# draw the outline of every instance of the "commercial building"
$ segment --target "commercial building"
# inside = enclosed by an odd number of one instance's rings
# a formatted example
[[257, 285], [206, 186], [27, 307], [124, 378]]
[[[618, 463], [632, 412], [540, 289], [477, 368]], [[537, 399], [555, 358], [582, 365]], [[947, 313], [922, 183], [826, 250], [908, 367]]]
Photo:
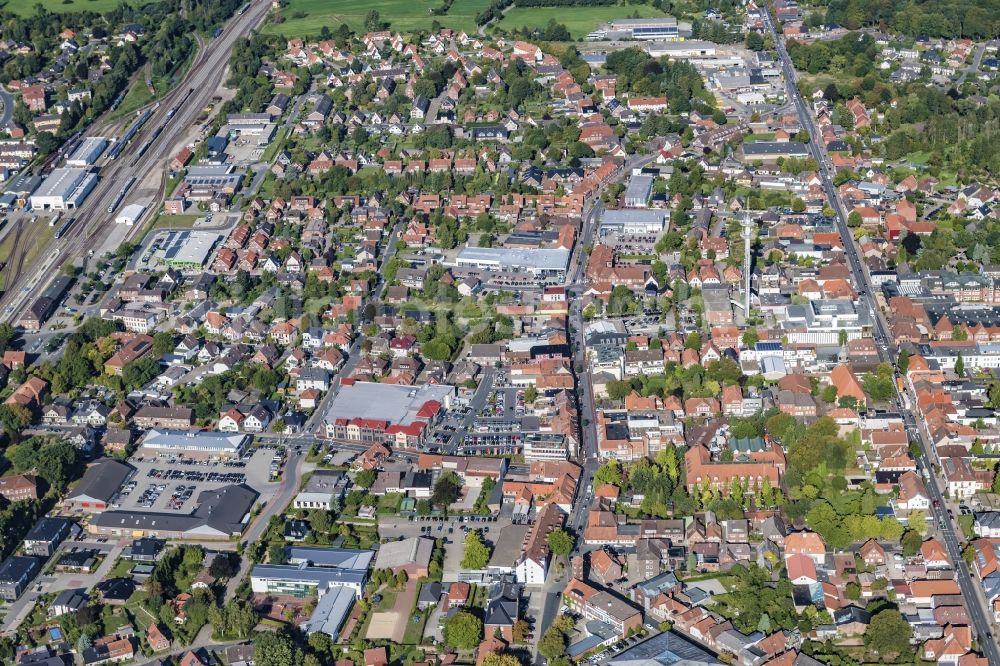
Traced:
[[681, 635], [672, 631], [668, 631], [657, 634], [633, 647], [619, 653], [606, 663], [610, 666], [673, 666], [682, 664], [688, 666], [711, 666], [720, 665], [724, 663], [716, 658], [713, 653]]
[[635, 175], [630, 180], [624, 194], [624, 202], [626, 207], [631, 208], [645, 208], [652, 194], [652, 190], [654, 182], [654, 177], [650, 175]]
[[107, 147], [109, 141], [104, 137], [86, 137], [79, 145], [73, 153], [66, 161], [66, 166], [77, 168], [86, 168], [94, 165]]
[[650, 235], [659, 234], [664, 228], [667, 213], [663, 210], [635, 208], [629, 209], [605, 210], [599, 223], [599, 235], [603, 237], [610, 234], [627, 235]]
[[640, 609], [629, 602], [605, 590], [598, 590], [580, 579], [573, 579], [566, 586], [562, 596], [566, 605], [582, 614], [584, 618], [605, 623], [615, 631], [620, 638], [642, 626], [642, 614]]
[[558, 248], [533, 249], [464, 247], [459, 253], [456, 259], [456, 266], [496, 272], [503, 271], [524, 272], [537, 279], [564, 279], [571, 255], [570, 250]]
[[134, 538], [147, 537], [210, 540], [227, 540], [240, 535], [248, 524], [253, 506], [258, 496], [257, 492], [244, 485], [230, 485], [214, 490], [206, 490], [198, 495], [196, 507], [191, 514], [153, 512], [107, 511], [93, 517], [87, 529], [93, 534], [118, 537], [129, 536]]
[[221, 238], [221, 234], [204, 231], [174, 231], [168, 233], [162, 244], [161, 250], [163, 261], [168, 265], [175, 268], [193, 270], [201, 269], [206, 263], [214, 248]]
[[21, 556], [11, 556], [0, 565], [0, 599], [7, 601], [15, 601], [26, 588], [41, 568], [41, 560], [35, 557]]
[[764, 161], [775, 161], [780, 158], [805, 158], [809, 156], [809, 152], [807, 146], [801, 142], [793, 141], [758, 141], [745, 143], [742, 148], [745, 159], [751, 161], [757, 160]]
[[402, 447], [414, 447], [422, 441], [425, 429], [435, 422], [439, 414], [450, 408], [455, 392], [455, 386], [443, 384], [430, 384], [418, 386], [398, 385], [344, 380], [340, 390], [325, 413], [326, 437], [339, 440], [373, 443], [377, 442]]
[[53, 170], [29, 198], [32, 210], [44, 210], [48, 209], [61, 210], [73, 209], [78, 208], [96, 185], [98, 179], [97, 175], [81, 168], [62, 167]]
[[159, 430], [153, 429], [148, 432], [141, 443], [142, 453], [145, 455], [178, 454], [194, 458], [237, 458], [242, 455], [251, 439], [248, 434], [206, 431]]

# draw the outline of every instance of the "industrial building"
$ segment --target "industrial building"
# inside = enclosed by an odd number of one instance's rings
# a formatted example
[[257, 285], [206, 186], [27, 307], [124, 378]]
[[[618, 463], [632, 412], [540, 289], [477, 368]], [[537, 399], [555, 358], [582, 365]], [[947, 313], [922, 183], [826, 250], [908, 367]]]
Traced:
[[663, 230], [666, 218], [666, 211], [657, 209], [637, 209], [628, 209], [605, 210], [599, 223], [599, 235], [603, 237], [610, 234], [627, 235], [649, 235], [658, 234]]
[[86, 168], [94, 165], [108, 146], [108, 140], [104, 137], [88, 137], [83, 139], [71, 156], [66, 161], [67, 167], [82, 168]]
[[81, 168], [63, 167], [53, 170], [29, 198], [32, 210], [65, 210], [78, 208], [96, 185], [98, 179], [97, 175]]
[[561, 248], [539, 249], [495, 248], [465, 247], [458, 253], [455, 266], [491, 271], [525, 272], [538, 279], [553, 278], [561, 280], [565, 277], [571, 255], [570, 250]]
[[135, 474], [135, 469], [129, 465], [109, 458], [103, 458], [96, 461], [89, 466], [82, 479], [73, 489], [64, 502], [65, 508], [91, 512], [96, 512], [105, 510], [122, 485]]
[[116, 223], [121, 224], [125, 224], [128, 226], [133, 226], [142, 216], [145, 210], [145, 207], [139, 204], [128, 204], [115, 219]]
[[672, 17], [657, 18], [617, 19], [609, 22], [607, 32], [609, 37], [624, 36], [639, 40], [652, 40], [675, 41], [681, 39], [677, 18]]

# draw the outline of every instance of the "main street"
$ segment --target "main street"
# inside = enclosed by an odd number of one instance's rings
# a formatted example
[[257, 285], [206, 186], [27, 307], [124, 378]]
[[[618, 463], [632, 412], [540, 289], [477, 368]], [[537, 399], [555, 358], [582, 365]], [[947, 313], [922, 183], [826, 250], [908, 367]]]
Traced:
[[[800, 120], [812, 139], [809, 144], [810, 150], [817, 163], [824, 190], [835, 212], [836, 222], [849, 262], [852, 273], [860, 289], [859, 305], [870, 309], [873, 316], [875, 337], [881, 361], [895, 363], [897, 351], [884, 316], [874, 299], [870, 277], [860, 259], [857, 246], [847, 222], [847, 214], [832, 180], [832, 167], [810, 112], [796, 85], [796, 74], [790, 57], [774, 26], [769, 11], [764, 11], [765, 23], [773, 39], [781, 61], [789, 98], [793, 101]], [[926, 484], [932, 500], [931, 512], [940, 537], [955, 568], [958, 582], [982, 650], [990, 664], [1000, 664], [1000, 649], [993, 638], [990, 621], [990, 613], [962, 557], [958, 534], [954, 524], [946, 509], [945, 500], [938, 486], [937, 479], [933, 478], [931, 483]], [[923, 428], [918, 415], [897, 397], [897, 404], [908, 428], [919, 444], [920, 452], [919, 462], [923, 469], [933, 472], [930, 453], [933, 447]], [[912, 385], [907, 386], [908, 405], [917, 405]]]
[[[210, 103], [224, 81], [231, 51], [238, 38], [248, 35], [268, 14], [271, 4], [268, 0], [254, 0], [244, 13], [232, 18], [219, 37], [210, 41], [197, 55], [186, 76], [172, 91], [163, 97], [153, 115], [125, 150], [113, 161], [106, 163], [101, 170], [98, 184], [78, 210], [67, 211], [77, 219], [67, 238], [52, 241], [37, 253], [36, 265], [26, 267], [17, 279], [6, 285], [6, 292], [0, 302], [3, 321], [16, 322], [31, 300], [40, 293], [59, 272], [51, 269], [85, 255], [104, 242], [114, 225], [114, 215], [107, 212], [108, 206], [129, 177], [136, 177], [135, 183], [126, 201], [147, 182], [154, 183], [155, 194], [148, 208], [154, 209], [159, 206], [166, 180], [165, 165], [170, 156], [180, 149], [203, 108]], [[143, 154], [138, 156], [139, 148], [152, 137], [157, 128], [163, 128]], [[87, 132], [93, 132], [100, 123], [95, 122]], [[46, 222], [35, 220], [27, 224], [42, 224]], [[131, 232], [137, 232], [142, 226], [137, 225]]]

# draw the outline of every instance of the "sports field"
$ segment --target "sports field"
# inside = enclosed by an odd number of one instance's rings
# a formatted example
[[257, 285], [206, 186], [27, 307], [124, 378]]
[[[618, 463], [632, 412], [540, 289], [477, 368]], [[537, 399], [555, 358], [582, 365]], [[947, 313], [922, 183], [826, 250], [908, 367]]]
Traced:
[[[121, 4], [122, 0], [64, 0], [47, 0], [42, 3], [48, 11], [56, 14], [61, 13], [77, 12], [86, 10], [101, 13], [109, 11]], [[4, 9], [23, 16], [29, 16], [35, 14], [35, 7], [39, 4], [39, 0], [9, 0], [1, 4]]]
[[534, 28], [542, 28], [552, 19], [566, 26], [574, 39], [580, 39], [597, 28], [601, 24], [613, 19], [630, 17], [636, 13], [642, 18], [656, 17], [661, 18], [668, 15], [644, 3], [612, 6], [550, 7], [514, 7], [509, 10], [501, 21], [496, 25], [500, 28], [511, 31], [525, 27]]
[[364, 21], [369, 11], [374, 10], [379, 12], [381, 20], [389, 23], [392, 29], [402, 31], [430, 30], [432, 23], [436, 20], [443, 26], [472, 33], [476, 31], [475, 16], [489, 6], [490, 0], [455, 0], [447, 14], [442, 16], [431, 16], [430, 10], [441, 5], [441, 0], [367, 0], [363, 3], [356, 0], [290, 0], [282, 10], [283, 23], [269, 23], [264, 30], [287, 36], [316, 36], [325, 24], [332, 32], [343, 22], [356, 32], [365, 33]]

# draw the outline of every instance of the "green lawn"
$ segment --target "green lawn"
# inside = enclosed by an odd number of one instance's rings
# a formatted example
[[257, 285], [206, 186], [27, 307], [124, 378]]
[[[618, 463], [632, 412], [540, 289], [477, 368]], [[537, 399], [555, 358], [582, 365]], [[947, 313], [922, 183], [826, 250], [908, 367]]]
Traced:
[[291, 36], [306, 36], [318, 34], [323, 25], [335, 30], [341, 23], [346, 23], [353, 31], [365, 33], [364, 21], [368, 12], [373, 9], [378, 11], [382, 20], [389, 22], [393, 30], [408, 31], [429, 30], [435, 19], [443, 26], [472, 33], [476, 30], [475, 16], [489, 6], [489, 0], [456, 0], [445, 16], [432, 16], [429, 9], [440, 6], [440, 0], [371, 0], [361, 3], [351, 0], [290, 0], [282, 10], [283, 23], [270, 23], [264, 31]]
[[34, 15], [36, 5], [43, 4], [47, 11], [57, 14], [84, 11], [91, 11], [102, 13], [112, 10], [122, 4], [122, 0], [47, 0], [41, 3], [37, 0], [9, 0], [2, 5], [5, 10], [24, 16]]
[[627, 18], [636, 12], [642, 18], [667, 16], [664, 13], [647, 4], [632, 4], [632, 5], [575, 7], [571, 8], [561, 7], [513, 7], [496, 26], [509, 31], [524, 27], [535, 28], [543, 28], [551, 18], [566, 26], [574, 39], [580, 39], [597, 28], [601, 24], [616, 18]]

